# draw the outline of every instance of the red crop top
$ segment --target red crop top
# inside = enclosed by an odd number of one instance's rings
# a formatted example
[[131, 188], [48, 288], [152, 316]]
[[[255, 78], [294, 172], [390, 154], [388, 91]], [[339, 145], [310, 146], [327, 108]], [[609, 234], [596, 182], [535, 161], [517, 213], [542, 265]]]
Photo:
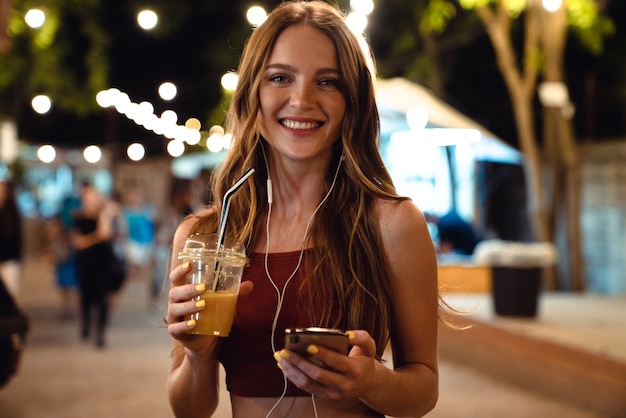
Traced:
[[[220, 342], [218, 358], [226, 370], [226, 383], [228, 391], [239, 396], [254, 397], [280, 397], [284, 387], [284, 378], [274, 359], [270, 339], [272, 324], [276, 312], [278, 297], [276, 290], [268, 278], [264, 268], [265, 254], [253, 253], [249, 255], [249, 265], [244, 269], [243, 281], [251, 281], [255, 284], [252, 292], [244, 298], [238, 299], [236, 314], [230, 334]], [[305, 263], [307, 254], [305, 250], [304, 259], [299, 269], [286, 287], [284, 300], [278, 320], [274, 338], [276, 351], [284, 347], [284, 332], [285, 328], [320, 326], [311, 323], [304, 303], [298, 303], [298, 290], [306, 273]], [[268, 254], [268, 269], [278, 288], [282, 291], [285, 283], [296, 267], [301, 251]], [[300, 390], [288, 381], [286, 396], [310, 396], [307, 392]]]

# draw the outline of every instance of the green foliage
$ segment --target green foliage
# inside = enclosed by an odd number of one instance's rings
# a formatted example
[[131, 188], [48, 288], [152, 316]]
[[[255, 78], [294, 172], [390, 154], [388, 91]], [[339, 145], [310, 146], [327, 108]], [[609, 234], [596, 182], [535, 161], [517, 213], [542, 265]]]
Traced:
[[472, 9], [477, 8], [475, 7], [488, 6], [490, 3], [494, 3], [494, 0], [459, 0], [459, 4], [465, 9], [471, 10]]
[[509, 15], [513, 18], [517, 18], [523, 11], [527, 5], [527, 0], [458, 0], [459, 4], [464, 8], [468, 10], [474, 9], [478, 7], [489, 6], [493, 6], [497, 4], [502, 4], [506, 9]]
[[[598, 1], [594, 0], [564, 0], [568, 9], [568, 23], [572, 31], [578, 38], [582, 45], [597, 55], [601, 53], [603, 48], [603, 40], [609, 35], [614, 34], [615, 28], [611, 20], [600, 13], [598, 7]], [[491, 7], [499, 3], [504, 6], [512, 18], [517, 18], [524, 10], [527, 6], [527, 0], [458, 0], [458, 4], [469, 11], [478, 7], [487, 6]]]
[[[9, 33], [12, 43], [10, 51], [0, 61], [0, 113], [9, 113], [13, 101], [21, 101], [37, 94], [46, 94], [51, 97], [54, 106], [82, 116], [100, 109], [95, 101], [95, 94], [107, 86], [109, 68], [107, 54], [108, 40], [100, 18], [102, 14], [99, 0], [55, 0], [43, 1], [39, 5], [27, 0], [13, 0], [9, 23]], [[24, 21], [24, 14], [32, 7], [39, 7], [46, 13], [46, 21], [40, 28], [34, 29], [27, 26]]]
[[599, 55], [603, 50], [603, 42], [604, 38], [615, 33], [615, 28], [613, 22], [608, 18], [599, 13], [597, 2], [593, 0], [568, 0], [568, 22], [573, 32], [578, 38], [582, 44], [594, 54]]
[[456, 8], [451, 2], [444, 0], [431, 0], [423, 14], [423, 17], [420, 23], [420, 31], [423, 33], [428, 33], [432, 32], [438, 34], [440, 34], [444, 32], [450, 20], [452, 20], [456, 15]]

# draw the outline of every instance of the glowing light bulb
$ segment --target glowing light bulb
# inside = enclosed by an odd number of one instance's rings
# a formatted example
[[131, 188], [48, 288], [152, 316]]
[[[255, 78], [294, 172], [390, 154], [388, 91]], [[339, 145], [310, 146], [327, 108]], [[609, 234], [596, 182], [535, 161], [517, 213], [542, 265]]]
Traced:
[[147, 9], [139, 12], [137, 16], [137, 21], [140, 27], [145, 30], [150, 30], [157, 26], [158, 20], [158, 15], [152, 10]]

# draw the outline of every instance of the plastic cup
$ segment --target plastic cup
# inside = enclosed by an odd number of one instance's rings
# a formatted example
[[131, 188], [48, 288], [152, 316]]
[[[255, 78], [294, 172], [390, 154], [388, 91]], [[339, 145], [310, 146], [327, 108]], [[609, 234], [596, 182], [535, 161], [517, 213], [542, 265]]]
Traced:
[[244, 267], [247, 262], [244, 245], [240, 240], [225, 236], [223, 244], [218, 251], [218, 234], [194, 234], [187, 238], [183, 251], [179, 253], [178, 259], [191, 264], [191, 272], [187, 275], [188, 283], [197, 284], [205, 284], [206, 291], [195, 299], [196, 301], [205, 300], [205, 308], [201, 311], [191, 315], [188, 319], [196, 320], [196, 326], [188, 333], [224, 337], [228, 336], [232, 326], [238, 294]]

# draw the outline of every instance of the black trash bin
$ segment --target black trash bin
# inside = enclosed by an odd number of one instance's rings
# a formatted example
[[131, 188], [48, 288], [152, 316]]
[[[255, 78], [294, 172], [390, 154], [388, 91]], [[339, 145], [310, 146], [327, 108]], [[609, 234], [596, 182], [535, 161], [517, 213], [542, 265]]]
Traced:
[[520, 243], [495, 240], [480, 242], [475, 252], [476, 263], [490, 266], [492, 270], [492, 293], [494, 310], [497, 315], [508, 316], [533, 317], [537, 314], [542, 285], [542, 272], [544, 268], [552, 266], [556, 263], [557, 253], [554, 245], [550, 243]]
[[513, 316], [532, 317], [536, 316], [538, 303], [541, 287], [542, 269], [536, 268], [492, 267], [492, 292], [495, 314], [506, 316]]

